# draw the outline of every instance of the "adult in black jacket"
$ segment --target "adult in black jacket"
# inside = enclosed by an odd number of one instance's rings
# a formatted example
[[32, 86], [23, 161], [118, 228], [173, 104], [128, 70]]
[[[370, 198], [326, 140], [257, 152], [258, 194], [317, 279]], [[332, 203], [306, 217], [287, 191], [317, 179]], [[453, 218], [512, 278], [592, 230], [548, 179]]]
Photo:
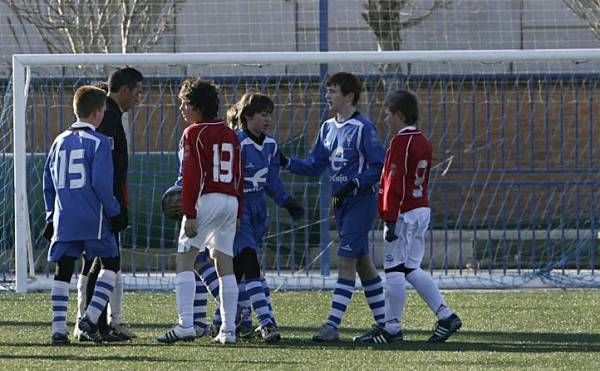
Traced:
[[[97, 130], [110, 138], [112, 142], [112, 150], [114, 174], [113, 192], [121, 207], [122, 213], [111, 220], [111, 228], [119, 242], [119, 232], [123, 231], [128, 225], [127, 192], [128, 148], [127, 138], [122, 121], [122, 115], [138, 104], [143, 90], [143, 75], [136, 69], [129, 67], [116, 69], [109, 77], [108, 84], [104, 84], [104, 88], [108, 90], [108, 94], [104, 118]], [[137, 336], [122, 322], [123, 277], [119, 270], [113, 294], [108, 302], [111, 310], [110, 325], [107, 320], [107, 313], [106, 308], [99, 319], [98, 326], [105, 339], [109, 341], [129, 340]], [[85, 261], [78, 283], [78, 320], [85, 311], [86, 305], [90, 301], [93, 294], [93, 290], [100, 268], [99, 261]], [[77, 331], [79, 327], [75, 326], [75, 336], [81, 339]]]

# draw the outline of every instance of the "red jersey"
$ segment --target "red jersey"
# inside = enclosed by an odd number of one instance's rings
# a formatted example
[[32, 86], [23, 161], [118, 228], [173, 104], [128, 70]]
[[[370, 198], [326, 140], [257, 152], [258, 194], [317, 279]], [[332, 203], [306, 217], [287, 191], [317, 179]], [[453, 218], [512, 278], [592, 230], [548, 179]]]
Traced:
[[379, 213], [382, 219], [387, 222], [396, 222], [400, 213], [406, 212], [416, 208], [429, 206], [428, 193], [428, 184], [433, 150], [431, 142], [421, 131], [412, 126], [407, 126], [401, 130], [393, 137], [386, 155], [380, 181], [378, 204]]
[[208, 193], [221, 193], [238, 197], [238, 218], [241, 218], [243, 188], [242, 167], [240, 144], [235, 132], [219, 119], [215, 119], [211, 121], [199, 122], [191, 125], [184, 130], [183, 137], [182, 186], [183, 212], [189, 218], [196, 218], [196, 203], [199, 196]]

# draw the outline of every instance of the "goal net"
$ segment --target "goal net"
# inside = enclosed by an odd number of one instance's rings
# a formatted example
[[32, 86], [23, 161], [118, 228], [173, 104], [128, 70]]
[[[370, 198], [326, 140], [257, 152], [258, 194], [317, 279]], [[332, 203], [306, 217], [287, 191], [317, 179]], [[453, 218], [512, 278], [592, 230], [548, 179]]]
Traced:
[[[129, 208], [131, 227], [122, 234], [122, 261], [126, 289], [173, 289], [175, 256], [179, 224], [165, 218], [160, 210], [160, 196], [176, 179], [178, 167], [176, 148], [185, 125], [178, 112], [177, 93], [183, 78], [199, 76], [215, 81], [221, 87], [221, 113], [250, 89], [270, 95], [275, 103], [272, 131], [286, 155], [304, 157], [310, 151], [321, 122], [329, 115], [323, 98], [326, 75], [340, 71], [354, 72], [364, 83], [358, 108], [375, 122], [380, 138], [386, 145], [398, 129], [384, 126], [382, 104], [384, 97], [398, 87], [414, 90], [420, 99], [420, 127], [431, 139], [435, 149], [431, 180], [432, 217], [423, 268], [432, 272], [442, 288], [590, 287], [600, 285], [598, 274], [598, 203], [600, 134], [595, 123], [598, 116], [600, 49], [575, 49], [571, 50], [484, 50], [377, 52], [308, 52], [46, 55], [14, 55], [12, 80], [1, 86], [0, 176], [5, 180], [0, 189], [0, 256], [0, 280], [16, 283], [16, 291], [46, 288], [54, 270], [46, 261], [48, 243], [43, 239], [44, 207], [41, 187], [44, 159], [55, 136], [73, 122], [71, 100], [78, 85], [104, 80], [113, 68], [127, 64], [139, 69], [145, 74], [143, 102], [126, 116], [129, 145]], [[296, 224], [270, 201], [270, 228], [260, 249], [260, 260], [266, 276], [276, 288], [332, 288], [337, 265], [337, 233], [330, 206], [327, 178], [305, 178], [283, 172], [284, 186], [305, 206], [307, 218]], [[378, 267], [382, 264], [381, 222], [375, 219], [368, 244]]]

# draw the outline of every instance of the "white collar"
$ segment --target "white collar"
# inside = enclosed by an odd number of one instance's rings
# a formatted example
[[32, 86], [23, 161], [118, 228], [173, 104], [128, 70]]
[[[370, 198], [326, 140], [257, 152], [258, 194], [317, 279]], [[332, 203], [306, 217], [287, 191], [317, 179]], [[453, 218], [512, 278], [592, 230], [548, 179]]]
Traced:
[[70, 126], [74, 129], [89, 128], [95, 131], [96, 129], [93, 125], [87, 122], [81, 121], [77, 121]]
[[398, 133], [402, 133], [404, 131], [413, 130], [417, 130], [415, 126], [411, 125], [409, 126], [407, 126], [399, 130]]

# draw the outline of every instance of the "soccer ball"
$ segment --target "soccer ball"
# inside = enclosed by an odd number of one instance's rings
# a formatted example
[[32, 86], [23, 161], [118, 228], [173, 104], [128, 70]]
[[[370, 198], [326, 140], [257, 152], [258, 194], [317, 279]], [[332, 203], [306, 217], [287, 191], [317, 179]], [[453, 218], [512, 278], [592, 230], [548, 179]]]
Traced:
[[182, 197], [182, 186], [174, 185], [167, 189], [164, 193], [162, 197], [162, 208], [163, 212], [167, 218], [179, 221], [183, 218]]

